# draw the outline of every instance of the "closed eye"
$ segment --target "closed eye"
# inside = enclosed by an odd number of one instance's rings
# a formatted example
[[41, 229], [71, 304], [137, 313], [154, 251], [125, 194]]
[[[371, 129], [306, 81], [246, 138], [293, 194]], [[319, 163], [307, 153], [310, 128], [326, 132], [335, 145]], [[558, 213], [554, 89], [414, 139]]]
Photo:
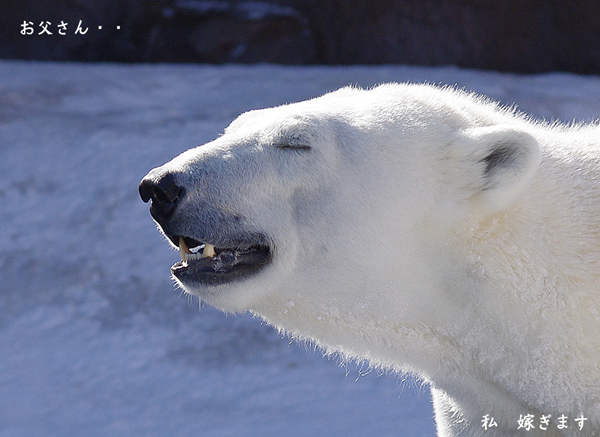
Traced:
[[277, 149], [288, 150], [308, 151], [312, 150], [312, 147], [307, 145], [297, 144], [299, 145], [291, 144], [284, 144], [282, 145], [276, 145]]

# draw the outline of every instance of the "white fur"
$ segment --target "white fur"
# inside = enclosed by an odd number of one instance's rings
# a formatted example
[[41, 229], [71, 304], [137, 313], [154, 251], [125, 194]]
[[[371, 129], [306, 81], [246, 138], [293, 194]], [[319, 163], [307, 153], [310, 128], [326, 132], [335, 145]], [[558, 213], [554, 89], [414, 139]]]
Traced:
[[[199, 201], [212, 203], [241, 216], [248, 231], [265, 233], [275, 244], [273, 264], [258, 276], [222, 287], [186, 289], [225, 311], [252, 311], [293, 336], [313, 340], [329, 350], [391, 368], [415, 373], [431, 383], [439, 436], [554, 435], [600, 436], [600, 185], [600, 130], [598, 126], [569, 127], [536, 123], [481, 98], [458, 91], [429, 86], [389, 84], [368, 91], [347, 88], [310, 101], [243, 114], [213, 143], [188, 151], [162, 168], [176, 173], [190, 194], [180, 208], [192, 212]], [[538, 427], [540, 415], [552, 415], [549, 430], [516, 431], [518, 418], [533, 413]], [[485, 432], [481, 420], [488, 413], [499, 425]], [[556, 420], [563, 414], [569, 418], [568, 429], [559, 432]], [[580, 432], [574, 419], [582, 414], [588, 419]], [[188, 229], [202, 225], [188, 218]], [[310, 152], [292, 146], [311, 146]]]

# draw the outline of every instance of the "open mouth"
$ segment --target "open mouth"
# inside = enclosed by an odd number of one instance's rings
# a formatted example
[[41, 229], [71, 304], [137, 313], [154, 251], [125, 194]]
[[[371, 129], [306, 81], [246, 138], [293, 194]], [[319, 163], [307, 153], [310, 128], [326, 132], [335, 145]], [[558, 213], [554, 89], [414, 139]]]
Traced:
[[270, 246], [262, 243], [245, 243], [233, 244], [229, 247], [217, 247], [209, 243], [201, 242], [189, 237], [179, 236], [169, 237], [178, 246], [182, 260], [171, 266], [171, 273], [184, 284], [217, 285], [243, 279], [257, 273], [271, 261], [272, 253]]

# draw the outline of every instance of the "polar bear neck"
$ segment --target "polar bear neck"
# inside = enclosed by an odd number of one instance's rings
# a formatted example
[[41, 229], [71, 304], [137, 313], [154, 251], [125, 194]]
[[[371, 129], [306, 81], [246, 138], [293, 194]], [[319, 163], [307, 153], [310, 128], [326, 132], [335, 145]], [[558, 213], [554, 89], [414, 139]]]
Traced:
[[[600, 420], [600, 374], [598, 329], [600, 321], [600, 256], [600, 216], [597, 211], [600, 198], [600, 186], [596, 176], [600, 170], [600, 144], [594, 144], [591, 139], [598, 138], [598, 127], [556, 134], [540, 134], [541, 142], [546, 141], [541, 166], [530, 187], [509, 211], [475, 224], [467, 224], [461, 234], [466, 258], [478, 274], [482, 284], [478, 310], [491, 328], [489, 332], [470, 332], [463, 338], [464, 344], [478, 345], [479, 354], [473, 357], [475, 373], [484, 369], [483, 378], [521, 402], [514, 407], [553, 415], [586, 413], [597, 427]], [[495, 278], [502, 278], [502, 287], [494, 286]]]

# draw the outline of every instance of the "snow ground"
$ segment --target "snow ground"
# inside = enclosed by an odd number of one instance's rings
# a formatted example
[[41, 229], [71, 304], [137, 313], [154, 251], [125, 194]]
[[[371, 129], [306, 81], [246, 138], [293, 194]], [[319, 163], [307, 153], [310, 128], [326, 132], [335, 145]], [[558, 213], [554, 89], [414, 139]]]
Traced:
[[161, 238], [137, 192], [137, 185], [146, 172], [188, 148], [215, 138], [236, 115], [246, 110], [309, 98], [348, 84], [367, 86], [391, 80], [451, 84], [484, 94], [540, 117], [564, 121], [600, 118], [600, 78], [560, 74], [522, 76], [459, 70], [454, 68], [214, 66], [48, 64], [0, 61], [0, 338], [0, 437], [19, 436], [351, 436], [431, 436], [435, 434], [428, 388], [407, 377], [379, 374], [353, 364], [344, 365], [302, 345], [292, 344], [269, 327], [247, 315], [229, 317], [209, 307], [202, 308], [173, 288], [168, 268], [178, 257]]

